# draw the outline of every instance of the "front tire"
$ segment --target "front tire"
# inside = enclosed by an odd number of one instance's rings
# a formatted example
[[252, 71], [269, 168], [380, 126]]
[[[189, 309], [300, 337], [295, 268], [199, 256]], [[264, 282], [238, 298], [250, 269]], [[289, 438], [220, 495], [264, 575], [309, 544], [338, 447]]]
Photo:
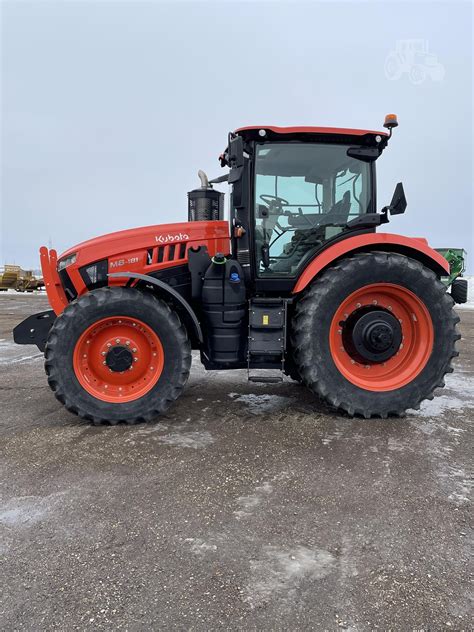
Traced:
[[409, 408], [417, 408], [424, 399], [432, 399], [434, 390], [445, 385], [443, 379], [446, 373], [452, 372], [451, 359], [456, 356], [455, 343], [460, 337], [455, 328], [459, 318], [453, 310], [453, 302], [446, 289], [433, 272], [418, 262], [398, 254], [373, 252], [357, 254], [338, 263], [324, 272], [310, 287], [297, 305], [293, 322], [292, 341], [296, 365], [305, 385], [334, 407], [363, 417], [401, 415]]
[[151, 294], [130, 288], [107, 288], [92, 291], [71, 303], [55, 321], [45, 346], [45, 367], [49, 384], [57, 399], [70, 411], [96, 424], [109, 423], [114, 425], [120, 422], [132, 424], [142, 421], [150, 421], [165, 411], [182, 391], [188, 378], [191, 362], [191, 346], [185, 329], [178, 316], [165, 303]]

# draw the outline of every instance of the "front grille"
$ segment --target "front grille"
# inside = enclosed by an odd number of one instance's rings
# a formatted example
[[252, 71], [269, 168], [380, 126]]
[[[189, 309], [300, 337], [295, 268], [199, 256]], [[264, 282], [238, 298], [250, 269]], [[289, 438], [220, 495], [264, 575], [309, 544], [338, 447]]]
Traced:
[[106, 259], [81, 267], [80, 272], [81, 276], [87, 288], [91, 290], [106, 286], [108, 283], [108, 261]]
[[164, 245], [147, 250], [147, 265], [152, 265], [156, 263], [160, 263], [174, 261], [186, 260], [187, 242], [182, 242], [184, 243]]

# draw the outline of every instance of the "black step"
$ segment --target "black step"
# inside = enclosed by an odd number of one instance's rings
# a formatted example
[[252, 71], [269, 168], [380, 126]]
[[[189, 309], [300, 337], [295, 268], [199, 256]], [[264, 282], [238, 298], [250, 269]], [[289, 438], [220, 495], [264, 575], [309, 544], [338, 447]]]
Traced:
[[261, 376], [250, 375], [248, 376], [248, 380], [249, 382], [258, 383], [278, 383], [283, 382], [283, 376]]

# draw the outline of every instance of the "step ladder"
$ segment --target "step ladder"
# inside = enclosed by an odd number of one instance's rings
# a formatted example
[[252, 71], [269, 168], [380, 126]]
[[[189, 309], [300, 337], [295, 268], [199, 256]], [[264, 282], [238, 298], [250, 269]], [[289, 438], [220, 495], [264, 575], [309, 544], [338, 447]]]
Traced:
[[[286, 343], [287, 315], [287, 305], [292, 299], [270, 298], [252, 298], [249, 303], [248, 356], [248, 382], [277, 383], [283, 381]], [[279, 370], [279, 375], [265, 375], [251, 374], [251, 371], [256, 369], [271, 370]]]

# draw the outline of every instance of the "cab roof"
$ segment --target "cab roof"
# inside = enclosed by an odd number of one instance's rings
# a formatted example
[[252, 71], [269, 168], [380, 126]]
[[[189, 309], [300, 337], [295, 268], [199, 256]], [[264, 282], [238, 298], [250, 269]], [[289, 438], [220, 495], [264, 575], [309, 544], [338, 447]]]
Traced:
[[[389, 136], [388, 132], [370, 130], [346, 128], [303, 126], [283, 127], [268, 125], [263, 125], [259, 126], [246, 126], [238, 128], [234, 133], [240, 135], [246, 140], [297, 140], [308, 141], [315, 140], [333, 142], [350, 142], [364, 144], [377, 144], [383, 148], [387, 143]], [[265, 130], [265, 135], [260, 134], [260, 130]], [[381, 137], [382, 140], [376, 141], [377, 136]]]
[[322, 127], [314, 126], [301, 126], [283, 127], [275, 126], [262, 125], [258, 126], [247, 126], [241, 127], [235, 130], [235, 133], [242, 133], [253, 130], [258, 130], [262, 129], [267, 131], [269, 130], [276, 134], [332, 134], [338, 134], [356, 136], [360, 136], [370, 134], [385, 136], [389, 135], [385, 132], [372, 130], [368, 130], [348, 128]]

